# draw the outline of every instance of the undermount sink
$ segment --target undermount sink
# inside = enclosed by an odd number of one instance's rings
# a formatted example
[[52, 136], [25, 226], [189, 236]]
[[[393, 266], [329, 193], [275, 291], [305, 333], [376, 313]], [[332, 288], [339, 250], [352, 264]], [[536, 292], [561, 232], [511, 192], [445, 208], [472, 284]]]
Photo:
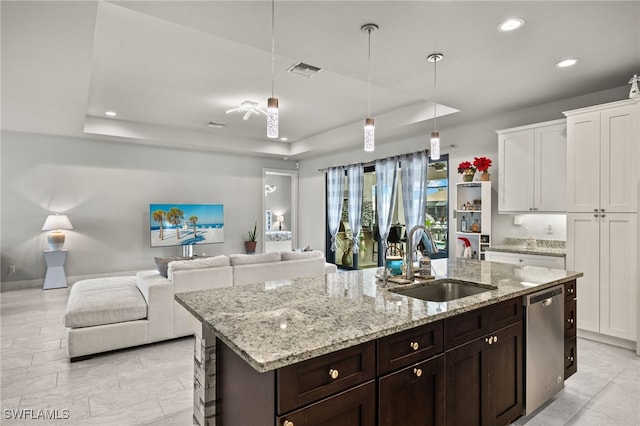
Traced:
[[475, 283], [453, 280], [444, 280], [432, 281], [408, 288], [399, 288], [391, 289], [390, 291], [398, 294], [427, 301], [440, 302], [446, 302], [490, 291], [496, 289], [496, 287], [485, 286], [481, 286]]

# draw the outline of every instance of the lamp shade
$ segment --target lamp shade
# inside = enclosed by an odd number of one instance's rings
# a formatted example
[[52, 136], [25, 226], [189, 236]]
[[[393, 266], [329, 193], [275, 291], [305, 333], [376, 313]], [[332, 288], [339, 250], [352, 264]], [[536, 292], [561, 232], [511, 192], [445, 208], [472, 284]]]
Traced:
[[276, 217], [276, 221], [281, 222], [285, 221], [284, 220], [284, 216], [283, 215], [279, 215]]
[[48, 215], [42, 228], [43, 231], [54, 230], [69, 230], [74, 228], [66, 215], [61, 215], [57, 214], [55, 215]]

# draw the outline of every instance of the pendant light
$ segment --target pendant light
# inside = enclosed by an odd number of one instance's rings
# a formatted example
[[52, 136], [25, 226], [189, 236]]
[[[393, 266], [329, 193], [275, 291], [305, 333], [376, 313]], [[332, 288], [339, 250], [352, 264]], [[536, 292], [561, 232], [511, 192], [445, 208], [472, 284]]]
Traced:
[[361, 30], [368, 33], [368, 118], [365, 119], [364, 134], [364, 150], [367, 152], [372, 152], [375, 148], [375, 131], [374, 120], [371, 113], [371, 32], [379, 29], [378, 25], [371, 23], [362, 26]]
[[440, 157], [440, 138], [439, 133], [437, 130], [437, 114], [436, 89], [437, 67], [437, 63], [443, 59], [444, 55], [441, 53], [433, 53], [428, 55], [427, 60], [434, 64], [434, 76], [433, 85], [434, 89], [433, 100], [434, 112], [433, 116], [434, 124], [434, 129], [431, 133], [430, 144], [431, 147], [430, 152], [430, 156], [432, 160], [438, 160]]
[[272, 0], [272, 8], [271, 12], [272, 18], [271, 23], [272, 28], [271, 41], [272, 65], [271, 63], [272, 83], [272, 91], [271, 96], [267, 101], [267, 138], [278, 138], [279, 132], [278, 98], [275, 98], [274, 91], [275, 83], [274, 85], [275, 65], [275, 0]]

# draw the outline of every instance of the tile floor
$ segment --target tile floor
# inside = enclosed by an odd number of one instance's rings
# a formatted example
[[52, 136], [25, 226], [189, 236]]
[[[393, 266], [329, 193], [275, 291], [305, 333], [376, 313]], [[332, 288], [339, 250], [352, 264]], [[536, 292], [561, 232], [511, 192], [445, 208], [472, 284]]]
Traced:
[[[186, 338], [115, 352], [71, 364], [67, 361], [65, 350], [65, 330], [61, 321], [69, 289], [48, 290], [27, 289], [0, 293], [1, 346], [0, 351], [1, 383], [0, 406], [0, 425], [99, 425], [114, 426], [137, 425], [191, 425], [192, 406], [193, 338]], [[514, 425], [601, 425], [640, 426], [640, 358], [630, 351], [580, 339], [578, 344], [579, 372], [567, 381], [565, 389], [531, 417], [518, 419]], [[12, 409], [57, 409], [60, 417], [68, 413], [69, 418], [55, 421], [9, 419]]]

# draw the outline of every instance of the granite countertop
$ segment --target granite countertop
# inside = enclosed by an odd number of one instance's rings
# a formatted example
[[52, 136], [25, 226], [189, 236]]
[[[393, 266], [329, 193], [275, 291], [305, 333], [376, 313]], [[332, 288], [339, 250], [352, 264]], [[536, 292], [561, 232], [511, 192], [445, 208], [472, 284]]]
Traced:
[[581, 273], [539, 267], [515, 265], [466, 259], [438, 259], [432, 261], [432, 271], [437, 279], [446, 278], [470, 281], [483, 285], [493, 286], [497, 289], [449, 302], [428, 302], [394, 293], [389, 289], [408, 286], [382, 282], [376, 279], [377, 269], [369, 269], [287, 280], [269, 281], [263, 283], [176, 294], [175, 299], [193, 314], [220, 339], [259, 372], [265, 372], [452, 316], [569, 281], [581, 276]]
[[526, 246], [514, 245], [493, 245], [485, 250], [487, 251], [503, 252], [523, 254], [542, 255], [546, 256], [565, 257], [566, 255], [566, 248], [550, 247], [545, 247], [527, 248]]
[[541, 255], [549, 256], [564, 257], [566, 256], [566, 241], [554, 240], [536, 239], [536, 248], [527, 248], [527, 239], [523, 238], [506, 238], [503, 245], [493, 245], [485, 250], [490, 251], [524, 254]]

